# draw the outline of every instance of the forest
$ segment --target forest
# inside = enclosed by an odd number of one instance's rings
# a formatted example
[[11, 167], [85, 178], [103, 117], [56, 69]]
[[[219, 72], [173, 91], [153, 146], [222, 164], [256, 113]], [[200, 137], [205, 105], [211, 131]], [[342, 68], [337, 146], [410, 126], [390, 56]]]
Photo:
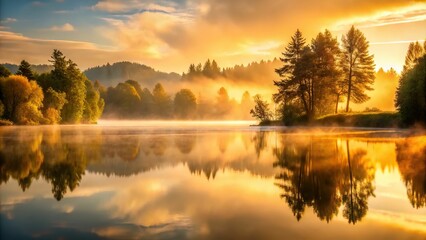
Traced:
[[[409, 45], [403, 70], [400, 75], [393, 69], [375, 71], [374, 56], [369, 53], [369, 42], [360, 30], [352, 26], [339, 42], [328, 30], [319, 33], [309, 44], [298, 29], [291, 38], [280, 58], [269, 61], [254, 62], [246, 66], [238, 65], [231, 68], [221, 68], [216, 60], [207, 59], [205, 63], [190, 64], [187, 71], [181, 74], [159, 72], [145, 65], [123, 62], [94, 67], [81, 72], [73, 61], [65, 57], [61, 51], [54, 50], [50, 60], [51, 65], [32, 65], [24, 60], [17, 66], [10, 64], [0, 64], [0, 116], [2, 125], [19, 124], [61, 124], [96, 123], [99, 118], [114, 119], [221, 119], [227, 120], [257, 118], [262, 123], [274, 122], [285, 125], [302, 125], [318, 122], [340, 113], [353, 114], [352, 104], [365, 107], [365, 113], [381, 112], [380, 105], [386, 109], [397, 109], [398, 113], [386, 113], [401, 126], [426, 123], [425, 63], [426, 45], [416, 42]], [[263, 89], [276, 89], [271, 97]], [[375, 99], [368, 96], [374, 90]], [[363, 113], [363, 118], [370, 117]], [[392, 99], [387, 95], [395, 95]]]
[[4, 119], [1, 124], [11, 124], [11, 123], [28, 125], [47, 124], [56, 124], [61, 123], [66, 124], [89, 123], [95, 123], [102, 114], [104, 106], [104, 101], [100, 96], [99, 91], [87, 77], [81, 73], [77, 66], [72, 60], [68, 59], [58, 50], [54, 50], [50, 61], [54, 68], [48, 73], [38, 74], [34, 73], [27, 61], [23, 60], [20, 65], [18, 70], [15, 75], [11, 75], [10, 71], [3, 67], [0, 68], [0, 116]]

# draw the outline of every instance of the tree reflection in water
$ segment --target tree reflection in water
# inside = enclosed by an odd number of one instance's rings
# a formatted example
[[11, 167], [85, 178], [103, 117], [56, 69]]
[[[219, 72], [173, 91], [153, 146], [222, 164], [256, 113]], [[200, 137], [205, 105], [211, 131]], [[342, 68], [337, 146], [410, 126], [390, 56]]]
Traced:
[[314, 137], [302, 137], [283, 135], [281, 141], [281, 147], [274, 150], [277, 160], [273, 166], [280, 169], [280, 173], [276, 175], [276, 185], [282, 189], [281, 197], [287, 202], [298, 222], [302, 217], [307, 206], [312, 208], [319, 219], [329, 222], [335, 216], [337, 216], [340, 206], [343, 205], [343, 215], [349, 222], [354, 224], [362, 219], [366, 215], [368, 208], [367, 202], [369, 197], [374, 195], [374, 189], [373, 185], [375, 169], [370, 160], [365, 157], [365, 151], [361, 149], [350, 150], [350, 140], [343, 141], [339, 139], [318, 139]]
[[[184, 164], [192, 174], [201, 175], [214, 180], [220, 170], [230, 169], [268, 178], [275, 176], [275, 183], [281, 190], [281, 196], [290, 208], [297, 220], [301, 219], [306, 209], [311, 207], [319, 219], [328, 222], [338, 215], [341, 208], [342, 215], [350, 223], [355, 224], [367, 214], [369, 197], [374, 196], [374, 186], [376, 165], [368, 156], [364, 145], [357, 144], [357, 140], [333, 136], [324, 136], [272, 133], [263, 131], [243, 133], [225, 132], [202, 134], [175, 133], [167, 134], [159, 134], [96, 128], [83, 130], [60, 128], [44, 128], [28, 131], [29, 128], [3, 129], [0, 133], [0, 185], [14, 178], [24, 192], [29, 189], [34, 179], [42, 178], [51, 184], [52, 194], [58, 201], [79, 186], [86, 171], [108, 175], [129, 176], [164, 167]], [[426, 137], [411, 137], [394, 140], [396, 147], [396, 161], [407, 189], [407, 196], [413, 207], [417, 208], [426, 207]], [[235, 149], [239, 142], [241, 148]], [[273, 138], [278, 134], [279, 138]]]
[[414, 208], [420, 208], [426, 206], [426, 138], [422, 137], [416, 137], [403, 140], [396, 145], [397, 161], [399, 167], [400, 173], [406, 186], [407, 190], [407, 195], [409, 200], [411, 204]]

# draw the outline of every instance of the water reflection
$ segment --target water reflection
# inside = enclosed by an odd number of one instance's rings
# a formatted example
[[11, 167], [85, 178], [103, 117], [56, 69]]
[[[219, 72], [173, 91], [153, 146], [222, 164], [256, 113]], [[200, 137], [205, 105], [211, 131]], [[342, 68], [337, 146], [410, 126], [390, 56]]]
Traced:
[[274, 150], [277, 160], [273, 165], [281, 169], [281, 172], [276, 176], [277, 184], [282, 190], [282, 197], [290, 207], [297, 220], [301, 219], [305, 210], [306, 206], [313, 207], [314, 211], [319, 219], [329, 221], [338, 214], [339, 208], [343, 204], [343, 216], [351, 223], [355, 223], [360, 220], [366, 215], [368, 208], [368, 198], [374, 195], [374, 188], [373, 183], [375, 170], [371, 160], [366, 157], [366, 152], [364, 149], [356, 148], [351, 149], [349, 140], [335, 139], [318, 139], [311, 137], [301, 137], [297, 138], [284, 135], [281, 139], [282, 143], [280, 148]]
[[[258, 177], [265, 179], [277, 190], [276, 198], [281, 197], [298, 221], [305, 217], [308, 209], [312, 209], [317, 218], [328, 223], [341, 215], [348, 223], [355, 224], [367, 217], [370, 199], [375, 198], [376, 172], [391, 169], [399, 170], [405, 185], [409, 201], [414, 208], [422, 208], [426, 206], [426, 137], [394, 138], [390, 139], [349, 136], [344, 134], [330, 135], [300, 134], [290, 134], [279, 132], [256, 131], [228, 132], [208, 131], [200, 132], [184, 130], [161, 132], [141, 129], [56, 127], [58, 128], [6, 128], [0, 130], [0, 181], [3, 186], [12, 179], [17, 181], [23, 192], [27, 191], [35, 180], [43, 179], [50, 184], [53, 197], [58, 201], [63, 200], [64, 196], [78, 188], [87, 173], [118, 177], [130, 177], [162, 169], [183, 167], [192, 174], [211, 181], [216, 181], [217, 175], [226, 170], [250, 174], [253, 178], [243, 184], [248, 187]], [[149, 183], [132, 183], [138, 190], [131, 191], [125, 198], [130, 199], [133, 194], [139, 191], [139, 201], [150, 194], [139, 190]], [[165, 208], [166, 200], [162, 199], [156, 206], [155, 212], [162, 212], [160, 204]], [[181, 219], [181, 215], [168, 213], [164, 216]], [[135, 209], [122, 210], [128, 215]], [[217, 194], [231, 194], [220, 190]], [[114, 205], [117, 209], [126, 207]], [[162, 188], [156, 185], [152, 189]], [[161, 176], [166, 179], [170, 176]]]
[[396, 148], [397, 155], [396, 158], [398, 164], [399, 170], [405, 183], [407, 190], [407, 195], [409, 200], [413, 207], [417, 208], [426, 207], [426, 138], [422, 137], [417, 137], [415, 138], [409, 138], [397, 143]]

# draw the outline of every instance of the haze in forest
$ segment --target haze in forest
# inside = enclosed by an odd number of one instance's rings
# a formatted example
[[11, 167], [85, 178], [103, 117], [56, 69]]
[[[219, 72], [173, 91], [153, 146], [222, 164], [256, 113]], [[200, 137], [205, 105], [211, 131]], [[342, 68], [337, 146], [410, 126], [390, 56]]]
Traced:
[[[115, 119], [190, 119], [205, 120], [258, 119], [262, 122], [290, 118], [299, 123], [336, 113], [399, 111], [409, 103], [415, 106], [417, 100], [405, 99], [401, 82], [403, 78], [418, 79], [413, 76], [422, 69], [416, 68], [416, 62], [421, 61], [426, 30], [426, 4], [420, 1], [361, 1], [351, 3], [335, 0], [325, 3], [315, 2], [273, 1], [259, 2], [198, 0], [168, 1], [134, 0], [130, 1], [112, 0], [87, 1], [45, 0], [39, 1], [1, 3], [0, 18], [1, 64], [6, 69], [2, 75], [6, 78], [2, 87], [4, 91], [19, 82], [17, 90], [26, 93], [19, 102], [11, 101], [15, 96], [4, 94], [2, 110], [8, 121], [26, 123], [73, 123], [96, 122], [98, 118]], [[353, 63], [346, 59], [359, 53], [361, 57]], [[363, 40], [356, 46], [349, 46], [358, 38]], [[37, 21], [44, 16], [51, 16], [45, 21]], [[409, 58], [410, 51], [415, 53], [415, 57]], [[419, 51], [412, 47], [421, 46]]]

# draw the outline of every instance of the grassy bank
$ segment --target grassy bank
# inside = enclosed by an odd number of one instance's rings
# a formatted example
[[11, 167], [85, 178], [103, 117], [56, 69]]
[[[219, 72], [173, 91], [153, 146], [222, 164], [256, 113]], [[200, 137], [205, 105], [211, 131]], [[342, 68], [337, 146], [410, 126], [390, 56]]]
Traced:
[[[383, 128], [396, 128], [400, 125], [400, 121], [399, 114], [395, 112], [379, 112], [375, 113], [345, 113], [329, 115], [324, 116], [316, 119], [310, 122], [302, 122], [294, 125], [297, 126], [330, 126], [339, 127], [337, 126], [346, 127], [360, 127]], [[260, 126], [284, 126], [283, 122], [279, 121], [272, 121], [268, 122], [260, 123]]]
[[0, 126], [9, 126], [13, 125], [13, 122], [12, 122], [8, 120], [0, 119]]

